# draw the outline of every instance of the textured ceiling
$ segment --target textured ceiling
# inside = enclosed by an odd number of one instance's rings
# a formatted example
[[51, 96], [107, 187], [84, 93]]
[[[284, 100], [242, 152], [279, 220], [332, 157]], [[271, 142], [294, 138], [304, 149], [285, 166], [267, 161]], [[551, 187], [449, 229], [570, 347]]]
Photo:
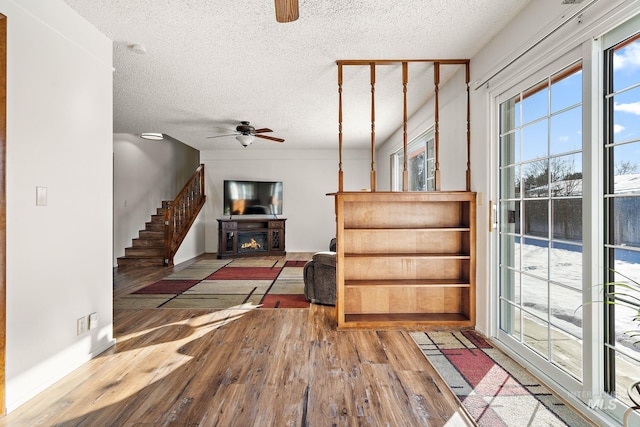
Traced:
[[[339, 59], [380, 59], [471, 58], [531, 0], [299, 0], [300, 19], [291, 23], [276, 23], [273, 0], [64, 0], [114, 42], [114, 133], [161, 132], [201, 150], [243, 148], [233, 137], [210, 139], [205, 137], [231, 133], [240, 120], [249, 120], [256, 128], [269, 127], [274, 131], [269, 135], [286, 139], [284, 144], [257, 139], [251, 149], [316, 149], [337, 147], [338, 118], [337, 67], [335, 61]], [[345, 123], [355, 123], [355, 118], [362, 117], [364, 126], [345, 127], [345, 144], [356, 147], [369, 145], [370, 89], [368, 68], [347, 66], [344, 75]], [[395, 65], [378, 69], [376, 87], [376, 140], [381, 142], [402, 125], [402, 90], [400, 69]], [[421, 81], [426, 65], [409, 69], [409, 103], [411, 112], [423, 104], [431, 92], [423, 88], [433, 80]], [[146, 54], [134, 53], [129, 47], [140, 42], [146, 49]]]

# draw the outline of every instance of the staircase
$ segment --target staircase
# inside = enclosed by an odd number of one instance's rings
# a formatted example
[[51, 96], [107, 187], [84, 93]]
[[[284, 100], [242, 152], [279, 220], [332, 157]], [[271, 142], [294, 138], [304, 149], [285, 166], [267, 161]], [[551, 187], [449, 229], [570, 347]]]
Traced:
[[207, 199], [204, 193], [204, 165], [199, 165], [194, 174], [173, 201], [162, 201], [162, 207], [157, 209], [156, 214], [151, 216], [151, 221], [145, 224], [145, 229], [139, 231], [139, 237], [132, 240], [132, 247], [125, 248], [125, 257], [119, 257], [117, 261], [118, 267], [135, 266], [172, 266], [174, 256]]
[[162, 208], [157, 208], [157, 213], [151, 216], [151, 221], [145, 223], [145, 229], [139, 231], [138, 238], [132, 239], [132, 246], [125, 249], [125, 256], [117, 258], [118, 267], [137, 266], [160, 266], [164, 265], [165, 243], [165, 237], [164, 220], [166, 208], [168, 202], [165, 201]]

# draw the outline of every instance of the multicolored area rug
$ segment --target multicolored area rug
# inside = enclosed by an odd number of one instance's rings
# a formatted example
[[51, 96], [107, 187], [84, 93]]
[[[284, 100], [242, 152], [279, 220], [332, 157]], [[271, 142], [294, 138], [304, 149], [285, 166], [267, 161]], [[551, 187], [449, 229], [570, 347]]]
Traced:
[[223, 309], [250, 305], [262, 308], [308, 308], [309, 304], [304, 295], [303, 268], [306, 261], [287, 261], [243, 258], [230, 260], [201, 260], [156, 282], [125, 296], [115, 299], [114, 308], [130, 309], [135, 308], [190, 308]]
[[478, 333], [470, 330], [449, 332], [410, 332], [411, 336], [428, 359], [451, 388], [478, 426], [504, 427], [529, 426], [591, 426], [583, 418], [566, 405], [548, 389], [505, 354], [492, 346]]

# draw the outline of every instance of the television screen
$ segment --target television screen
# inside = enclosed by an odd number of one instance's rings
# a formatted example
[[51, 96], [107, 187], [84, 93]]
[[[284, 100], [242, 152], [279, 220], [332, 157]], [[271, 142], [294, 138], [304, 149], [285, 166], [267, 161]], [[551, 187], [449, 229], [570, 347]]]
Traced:
[[282, 182], [276, 181], [250, 181], [224, 180], [224, 215], [242, 215], [261, 214], [282, 215], [282, 207], [283, 187]]

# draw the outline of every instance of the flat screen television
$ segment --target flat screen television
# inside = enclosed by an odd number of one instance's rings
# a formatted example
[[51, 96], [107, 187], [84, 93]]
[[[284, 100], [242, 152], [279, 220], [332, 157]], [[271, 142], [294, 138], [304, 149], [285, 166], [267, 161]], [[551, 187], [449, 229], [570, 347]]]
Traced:
[[254, 215], [259, 214], [278, 215], [282, 215], [283, 203], [283, 184], [279, 181], [256, 181], [224, 180], [224, 215]]

